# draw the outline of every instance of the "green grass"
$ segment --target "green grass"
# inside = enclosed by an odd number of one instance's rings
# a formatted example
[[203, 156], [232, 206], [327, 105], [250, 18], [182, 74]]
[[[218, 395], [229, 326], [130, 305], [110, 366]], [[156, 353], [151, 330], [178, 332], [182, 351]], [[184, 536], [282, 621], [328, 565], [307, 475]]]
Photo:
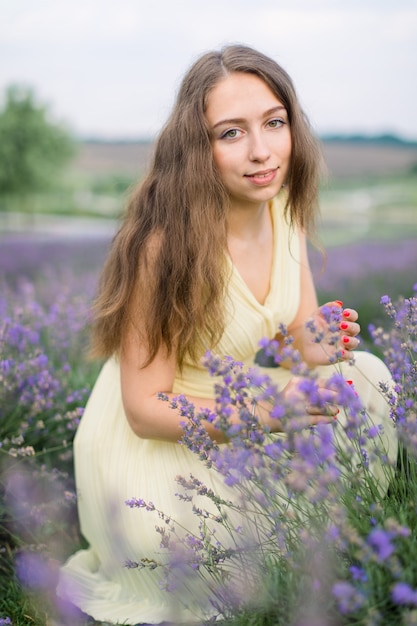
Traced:
[[321, 188], [320, 200], [321, 210], [320, 234], [325, 247], [336, 246], [369, 239], [383, 240], [417, 236], [417, 176], [412, 174], [403, 174], [383, 178], [377, 177], [359, 178], [347, 181], [334, 181], [326, 187]]

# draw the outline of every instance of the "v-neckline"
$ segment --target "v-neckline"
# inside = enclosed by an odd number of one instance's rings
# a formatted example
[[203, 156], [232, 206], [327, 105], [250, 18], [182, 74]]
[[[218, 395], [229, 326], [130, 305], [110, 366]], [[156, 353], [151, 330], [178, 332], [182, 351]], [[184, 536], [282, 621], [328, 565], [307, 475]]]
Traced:
[[229, 254], [227, 254], [227, 258], [228, 258], [233, 270], [238, 277], [240, 281], [251, 298], [258, 306], [263, 308], [266, 307], [271, 294], [272, 288], [274, 281], [276, 258], [275, 250], [276, 244], [276, 226], [272, 200], [268, 204], [269, 211], [271, 219], [272, 231], [272, 260], [269, 279], [269, 287], [267, 293], [263, 302], [260, 302], [251, 289]]

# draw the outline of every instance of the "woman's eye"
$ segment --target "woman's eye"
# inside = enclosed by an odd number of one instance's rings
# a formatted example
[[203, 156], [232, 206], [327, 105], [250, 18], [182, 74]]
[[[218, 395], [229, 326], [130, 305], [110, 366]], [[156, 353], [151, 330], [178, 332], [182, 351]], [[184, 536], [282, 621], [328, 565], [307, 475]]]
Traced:
[[268, 127], [273, 128], [278, 128], [285, 124], [285, 122], [283, 119], [279, 118], [271, 120], [267, 123], [267, 125]]
[[221, 134], [220, 138], [222, 139], [224, 138], [229, 139], [233, 139], [238, 137], [240, 132], [238, 129], [230, 129]]

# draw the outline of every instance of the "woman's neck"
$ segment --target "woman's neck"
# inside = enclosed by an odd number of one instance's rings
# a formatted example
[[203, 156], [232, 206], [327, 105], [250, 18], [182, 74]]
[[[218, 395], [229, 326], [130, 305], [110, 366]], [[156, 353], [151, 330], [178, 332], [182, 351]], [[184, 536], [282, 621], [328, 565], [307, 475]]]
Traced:
[[230, 209], [227, 220], [227, 226], [228, 240], [232, 239], [237, 240], [247, 241], [263, 239], [265, 237], [269, 237], [272, 229], [272, 224], [269, 203], [264, 203], [257, 208], [235, 207]]

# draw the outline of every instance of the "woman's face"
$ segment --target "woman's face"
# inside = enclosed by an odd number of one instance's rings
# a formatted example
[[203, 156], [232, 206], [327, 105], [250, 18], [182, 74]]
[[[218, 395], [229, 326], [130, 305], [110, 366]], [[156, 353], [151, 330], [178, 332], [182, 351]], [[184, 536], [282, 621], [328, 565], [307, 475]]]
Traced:
[[223, 182], [230, 195], [231, 208], [258, 207], [275, 196], [285, 182], [289, 166], [291, 151], [291, 137], [287, 113], [283, 105], [263, 80], [255, 75], [241, 72], [234, 72], [219, 81], [208, 95], [206, 117], [211, 131], [213, 156]]

